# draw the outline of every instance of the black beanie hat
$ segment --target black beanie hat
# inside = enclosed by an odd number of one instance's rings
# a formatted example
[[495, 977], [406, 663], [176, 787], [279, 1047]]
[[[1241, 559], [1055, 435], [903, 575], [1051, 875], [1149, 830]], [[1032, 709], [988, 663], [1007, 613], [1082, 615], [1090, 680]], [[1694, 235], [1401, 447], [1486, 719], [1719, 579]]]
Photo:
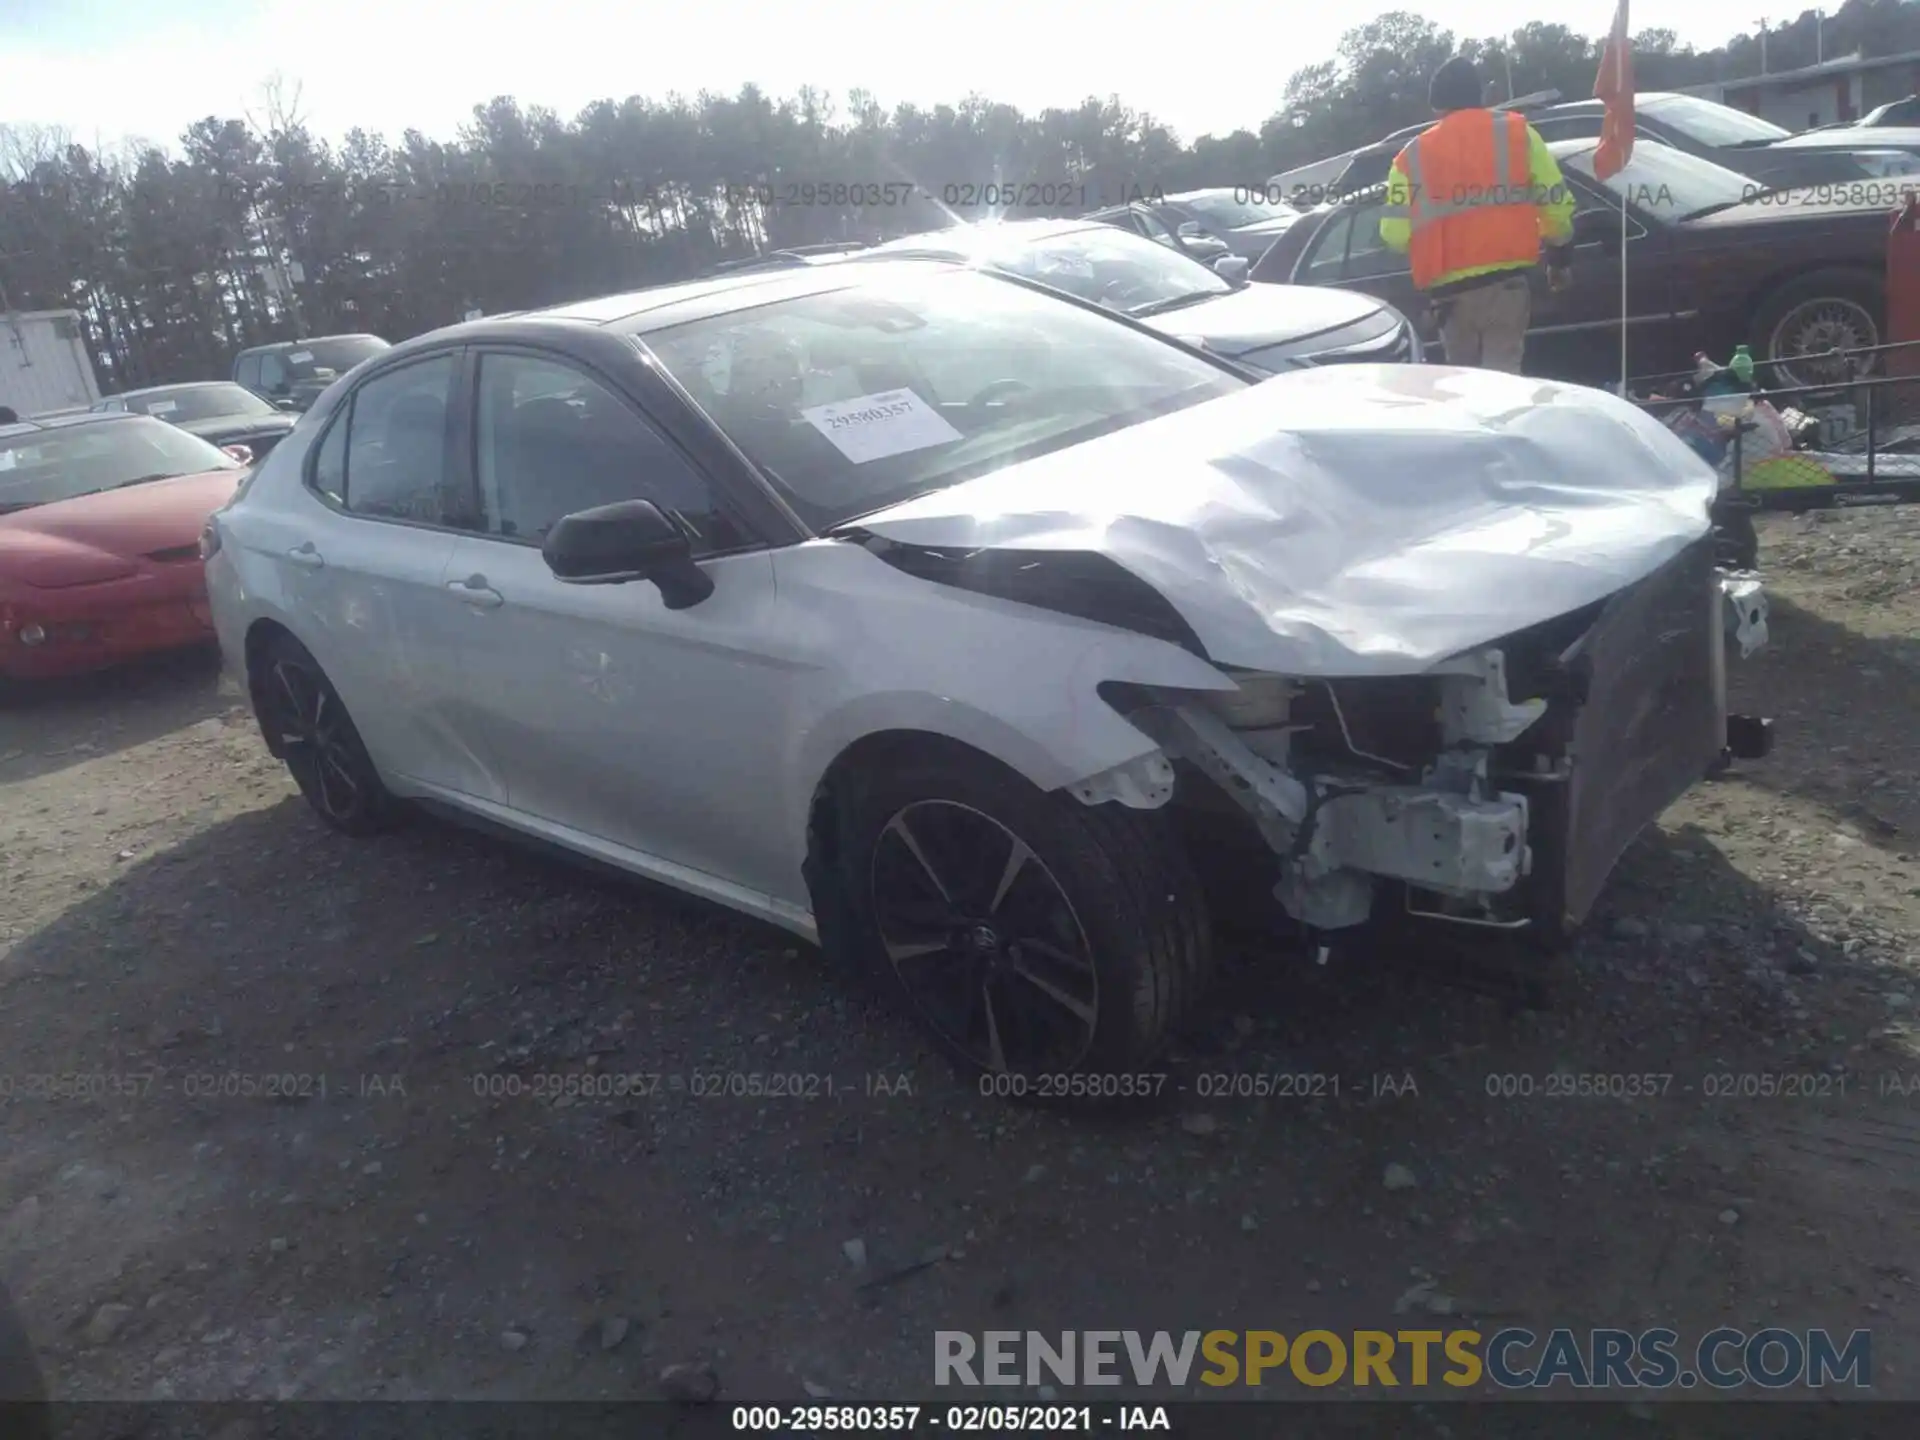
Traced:
[[1464, 56], [1456, 56], [1443, 63], [1433, 75], [1429, 97], [1431, 107], [1437, 112], [1477, 108], [1484, 104], [1483, 86], [1474, 64]]

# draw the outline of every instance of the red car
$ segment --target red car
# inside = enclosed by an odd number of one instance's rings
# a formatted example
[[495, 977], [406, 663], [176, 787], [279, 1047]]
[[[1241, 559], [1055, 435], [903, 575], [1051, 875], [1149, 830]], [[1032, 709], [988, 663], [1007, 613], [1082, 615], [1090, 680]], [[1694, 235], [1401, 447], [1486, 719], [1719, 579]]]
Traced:
[[142, 654], [210, 643], [215, 639], [207, 606], [199, 538], [207, 518], [230, 499], [248, 467], [221, 449], [158, 419], [145, 416], [89, 414], [0, 426], [0, 681], [37, 679], [101, 669]]

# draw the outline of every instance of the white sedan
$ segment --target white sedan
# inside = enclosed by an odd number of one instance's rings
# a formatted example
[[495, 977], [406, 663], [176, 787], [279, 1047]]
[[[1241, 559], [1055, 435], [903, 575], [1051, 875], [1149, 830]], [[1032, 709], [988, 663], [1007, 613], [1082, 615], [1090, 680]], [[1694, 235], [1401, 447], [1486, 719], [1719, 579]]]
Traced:
[[1558, 937], [1583, 918], [1628, 840], [1723, 756], [1725, 623], [1708, 517], [1716, 476], [1663, 426], [1594, 390], [1442, 366], [1337, 366], [1265, 380], [1139, 324], [1011, 278], [924, 260], [746, 274], [459, 325], [382, 352], [337, 382], [210, 524], [203, 542], [217, 628], [272, 747], [326, 824], [364, 834], [420, 801], [495, 823], [781, 925], [882, 978], [958, 1059], [991, 1072], [1117, 1074], [1149, 1061], [1205, 986], [1216, 843], [1255, 857], [1261, 885], [1320, 943], [1374, 919]]

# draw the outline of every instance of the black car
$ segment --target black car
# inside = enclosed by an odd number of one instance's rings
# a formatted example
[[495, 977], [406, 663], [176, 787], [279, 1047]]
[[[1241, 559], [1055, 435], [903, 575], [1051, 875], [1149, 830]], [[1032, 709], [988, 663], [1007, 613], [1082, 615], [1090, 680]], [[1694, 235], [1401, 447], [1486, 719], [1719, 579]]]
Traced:
[[333, 381], [363, 361], [392, 347], [389, 341], [370, 334], [325, 336], [253, 347], [236, 356], [232, 381], [284, 409], [304, 412]]
[[[1631, 373], [1642, 376], [1684, 370], [1697, 350], [1724, 357], [1736, 344], [1749, 343], [1775, 384], [1827, 384], [1839, 362], [1814, 357], [1878, 346], [1886, 334], [1885, 252], [1888, 217], [1905, 181], [1756, 193], [1755, 182], [1719, 164], [1660, 144], [1641, 142], [1627, 166], [1604, 183], [1593, 176], [1594, 140], [1548, 142], [1575, 199], [1573, 284], [1553, 292], [1535, 268], [1532, 320], [1527, 339], [1527, 371], [1532, 374], [1593, 384], [1618, 382], [1624, 240]], [[1387, 249], [1380, 235], [1385, 186], [1321, 206], [1275, 244], [1252, 273], [1254, 281], [1355, 288], [1413, 310], [1421, 307], [1405, 253]]]
[[1085, 218], [1078, 220], [1028, 220], [964, 226], [896, 240], [863, 253], [878, 258], [910, 256], [974, 263], [1037, 282], [1095, 303], [1258, 370], [1269, 372], [1332, 361], [1419, 362], [1422, 348], [1413, 326], [1397, 308], [1358, 292], [1235, 282], [1167, 248]]
[[243, 387], [231, 382], [196, 382], [147, 388], [123, 393], [98, 402], [92, 409], [101, 412], [128, 412], [160, 418], [216, 445], [246, 445], [256, 460], [264, 457], [296, 423], [296, 418]]
[[1237, 255], [1251, 263], [1257, 261], [1268, 247], [1300, 217], [1299, 209], [1271, 201], [1256, 189], [1219, 187], [1182, 193], [1094, 212], [1084, 217], [1134, 230], [1210, 264], [1220, 255]]
[[[1870, 135], [1853, 129], [1812, 131], [1797, 135], [1749, 113], [1696, 96], [1667, 92], [1650, 92], [1635, 96], [1636, 135], [1714, 162], [1771, 189], [1886, 180], [1920, 171], [1920, 132], [1882, 130]], [[1430, 127], [1429, 122], [1404, 128], [1354, 155], [1344, 172], [1327, 186], [1326, 199], [1350, 196], [1385, 181], [1399, 149]], [[1514, 107], [1548, 141], [1599, 138], [1604, 114], [1603, 102], [1591, 99], [1533, 106], [1518, 102]]]
[[1119, 229], [1143, 237], [1200, 263], [1220, 269], [1229, 279], [1239, 278], [1233, 250], [1221, 239], [1202, 232], [1196, 222], [1168, 222], [1161, 219], [1152, 207], [1139, 203], [1131, 203], [1089, 212], [1080, 219]]

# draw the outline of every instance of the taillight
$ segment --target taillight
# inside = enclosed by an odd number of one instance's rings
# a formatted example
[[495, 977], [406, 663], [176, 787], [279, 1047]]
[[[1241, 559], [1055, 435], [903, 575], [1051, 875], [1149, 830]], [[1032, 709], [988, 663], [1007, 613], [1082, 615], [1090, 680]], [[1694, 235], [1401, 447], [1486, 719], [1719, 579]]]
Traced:
[[220, 549], [221, 537], [216, 518], [211, 515], [205, 523], [199, 539], [199, 554], [203, 561], [213, 556]]

